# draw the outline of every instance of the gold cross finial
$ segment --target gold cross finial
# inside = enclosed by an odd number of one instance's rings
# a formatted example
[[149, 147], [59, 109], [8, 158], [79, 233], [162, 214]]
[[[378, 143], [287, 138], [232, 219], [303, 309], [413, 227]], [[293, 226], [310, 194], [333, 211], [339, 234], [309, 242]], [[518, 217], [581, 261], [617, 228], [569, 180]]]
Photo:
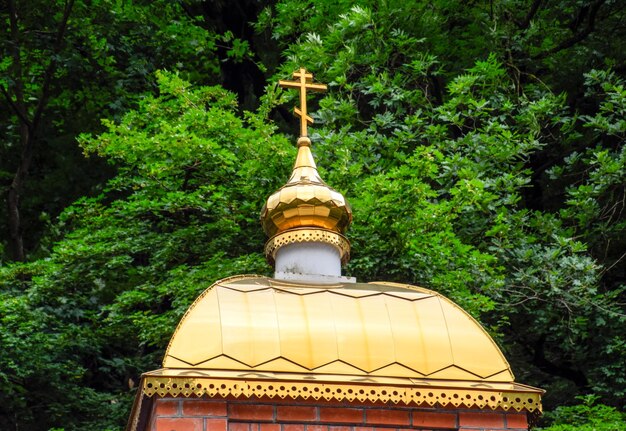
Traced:
[[301, 132], [300, 133], [301, 137], [307, 137], [307, 126], [313, 123], [313, 119], [308, 115], [307, 110], [306, 91], [309, 90], [320, 92], [326, 91], [327, 87], [325, 84], [313, 84], [313, 75], [307, 72], [304, 68], [300, 68], [299, 71], [294, 72], [292, 76], [298, 80], [290, 81], [279, 80], [279, 85], [284, 88], [300, 88], [300, 108], [296, 107], [294, 110], [295, 114], [300, 117]]

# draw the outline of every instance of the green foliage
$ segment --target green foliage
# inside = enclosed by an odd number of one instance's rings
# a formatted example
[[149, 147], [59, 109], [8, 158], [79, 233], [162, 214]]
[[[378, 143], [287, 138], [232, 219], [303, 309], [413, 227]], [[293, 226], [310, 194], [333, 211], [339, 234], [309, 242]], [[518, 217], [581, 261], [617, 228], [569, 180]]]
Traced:
[[561, 211], [562, 218], [571, 224], [573, 228], [596, 252], [600, 257], [603, 253], [608, 265], [619, 264], [619, 254], [625, 247], [626, 219], [623, 214], [626, 209], [624, 198], [626, 194], [624, 186], [626, 182], [626, 97], [626, 89], [624, 81], [612, 72], [594, 70], [586, 75], [588, 90], [598, 99], [599, 109], [595, 115], [586, 115], [581, 117], [582, 126], [592, 132], [593, 144], [581, 151], [572, 151], [567, 157], [563, 166], [556, 167], [550, 172], [553, 178], [561, 178], [568, 175], [582, 180], [567, 186], [565, 206]]
[[[161, 95], [142, 99], [137, 110], [129, 113], [118, 123], [106, 122], [107, 131], [98, 137], [81, 136], [81, 143], [86, 152], [96, 152], [118, 166], [118, 174], [98, 197], [81, 199], [63, 212], [58, 229], [68, 233], [54, 247], [49, 259], [27, 264], [0, 268], [3, 300], [0, 310], [2, 345], [11, 347], [0, 351], [0, 370], [4, 388], [0, 410], [2, 428], [14, 428], [16, 422], [35, 430], [59, 425], [67, 429], [92, 429], [94, 425], [118, 428], [126, 418], [139, 373], [157, 367], [173, 328], [193, 299], [218, 278], [240, 273], [265, 273], [268, 269], [258, 246], [263, 240], [258, 224], [258, 211], [265, 196], [275, 189], [288, 170], [294, 152], [285, 139], [272, 136], [272, 126], [248, 127], [237, 117], [234, 96], [217, 87], [193, 88], [174, 74], [160, 73], [158, 78]], [[33, 407], [38, 404], [46, 405], [45, 409]]]
[[[118, 119], [147, 93], [155, 90], [152, 76], [157, 69], [175, 70], [193, 81], [218, 83], [221, 64], [216, 56], [218, 35], [201, 27], [199, 21], [186, 15], [179, 2], [163, 1], [140, 2], [100, 1], [46, 1], [32, 0], [20, 2], [11, 1], [15, 9], [14, 29], [10, 23], [10, 7], [0, 9], [0, 87], [0, 190], [4, 199], [20, 164], [26, 163], [28, 175], [20, 188], [21, 230], [25, 237], [27, 251], [37, 251], [43, 223], [51, 216], [56, 217], [64, 207], [94, 187], [98, 187], [113, 173], [96, 158], [86, 160], [76, 146], [76, 136], [81, 132], [102, 130], [99, 120], [103, 117]], [[5, 233], [2, 246], [7, 246], [9, 237], [6, 226], [9, 217], [7, 205], [1, 205], [0, 225]], [[27, 119], [30, 123], [29, 140], [24, 138], [22, 127]], [[69, 10], [66, 28], [62, 26], [64, 10]]]
[[[49, 136], [50, 146], [40, 157], [55, 153], [57, 138], [74, 150], [74, 135], [88, 159], [105, 161], [115, 175], [83, 198], [79, 190], [56, 205], [65, 209], [59, 218], [41, 217], [48, 227], [38, 261], [0, 266], [0, 429], [120, 429], [126, 420], [140, 372], [157, 368], [175, 325], [190, 303], [215, 280], [238, 273], [270, 273], [261, 253], [264, 238], [257, 219], [264, 199], [285, 181], [295, 153], [289, 139], [278, 133], [285, 104], [294, 104], [295, 92], [281, 90], [272, 83], [304, 65], [329, 85], [329, 92], [313, 101], [313, 148], [323, 179], [347, 196], [356, 218], [349, 234], [353, 257], [345, 272], [364, 281], [380, 279], [421, 285], [444, 293], [480, 320], [501, 345], [520, 382], [547, 388], [546, 407], [571, 403], [576, 395], [593, 392], [580, 406], [558, 408], [549, 417], [552, 431], [623, 429], [624, 415], [607, 404], [622, 407], [626, 397], [625, 276], [624, 272], [626, 95], [623, 72], [623, 37], [606, 43], [607, 28], [596, 29], [569, 47], [562, 45], [595, 21], [613, 25], [618, 35], [625, 8], [618, 2], [530, 2], [540, 6], [533, 12], [527, 2], [339, 2], [282, 0], [264, 9], [255, 27], [270, 34], [281, 49], [272, 53], [260, 39], [242, 37], [234, 30], [217, 33], [201, 28], [214, 17], [192, 18], [190, 10], [201, 3], [153, 2], [132, 5], [126, 2], [77, 3], [67, 41], [59, 55], [59, 67], [40, 136]], [[39, 6], [25, 14], [23, 51], [30, 110], [41, 91], [40, 72], [50, 60], [43, 35], [59, 18]], [[221, 65], [250, 65], [275, 72], [260, 97], [257, 112], [242, 112], [234, 95], [217, 86], [201, 87], [188, 82], [217, 82]], [[2, 114], [2, 179], [10, 180], [9, 166], [15, 162], [15, 115], [5, 110]], [[11, 61], [4, 55], [0, 67], [3, 88], [11, 89]], [[95, 175], [93, 165], [55, 155], [62, 165], [79, 166], [85, 175]], [[47, 184], [37, 196], [44, 202], [52, 199]]]
[[[269, 30], [283, 49], [291, 49], [294, 39], [302, 43], [309, 37], [325, 33], [328, 27], [351, 25], [354, 32], [368, 33], [367, 37], [381, 36], [372, 47], [372, 54], [380, 53], [376, 48], [382, 45], [399, 30], [412, 38], [422, 41], [424, 49], [447, 65], [446, 71], [452, 78], [473, 65], [476, 59], [485, 58], [491, 53], [496, 53], [498, 60], [507, 66], [516, 85], [531, 86], [537, 84], [537, 78], [555, 89], [578, 92], [583, 81], [582, 74], [593, 68], [619, 65], [624, 67], [624, 30], [620, 24], [625, 19], [626, 7], [623, 2], [586, 0], [577, 2], [558, 1], [548, 4], [537, 1], [511, 0], [500, 2], [470, 2], [455, 0], [416, 1], [409, 3], [394, 0], [382, 2], [367, 0], [353, 2], [318, 0], [299, 1], [282, 0], [265, 9], [259, 16], [256, 28]], [[397, 58], [411, 52], [407, 48]], [[395, 57], [386, 57], [393, 62]]]
[[552, 424], [545, 428], [539, 428], [539, 430], [548, 431], [619, 431], [626, 428], [626, 415], [613, 407], [595, 403], [599, 397], [592, 395], [576, 397], [582, 403], [572, 406], [561, 406], [557, 408], [552, 412], [546, 413], [545, 419]]
[[[304, 34], [288, 48], [289, 56], [277, 75], [283, 77], [300, 64], [312, 65], [321, 81], [330, 82], [330, 93], [320, 100], [315, 131], [320, 155], [320, 165], [328, 168], [323, 177], [351, 197], [357, 222], [350, 236], [356, 249], [348, 271], [367, 279], [389, 279], [426, 285], [445, 293], [484, 321], [503, 342], [515, 368], [523, 370], [522, 380], [548, 389], [547, 404], [562, 402], [573, 392], [593, 390], [623, 400], [624, 381], [618, 370], [624, 366], [626, 357], [621, 351], [624, 320], [622, 275], [618, 267], [623, 256], [624, 190], [622, 114], [623, 86], [616, 74], [593, 70], [587, 76], [587, 89], [597, 98], [598, 108], [593, 115], [576, 116], [568, 109], [566, 95], [554, 94], [536, 82], [520, 89], [518, 77], [501, 64], [495, 52], [449, 80], [446, 90], [435, 91], [439, 76], [450, 76], [437, 57], [430, 55], [427, 44], [412, 31], [401, 27], [402, 19], [383, 17], [380, 9], [355, 6], [337, 17], [335, 23]], [[531, 200], [539, 182], [549, 193], [566, 192], [571, 198], [556, 197], [558, 211], [541, 211]], [[536, 159], [558, 147], [569, 156], [554, 162], [549, 179], [532, 169]], [[585, 148], [586, 157], [578, 157], [570, 148]], [[611, 249], [598, 250], [594, 244], [611, 245]]]
[[[98, 371], [108, 372], [111, 380], [119, 379], [118, 369], [101, 370], [103, 365], [96, 354], [97, 346], [105, 343], [106, 339], [85, 325], [95, 317], [94, 312], [84, 308], [72, 308], [68, 296], [59, 298], [60, 307], [40, 301], [49, 299], [35, 288], [29, 291], [30, 295], [22, 294], [20, 285], [9, 287], [3, 281], [0, 302], [0, 342], [3, 348], [0, 354], [0, 378], [3, 388], [0, 394], [0, 424], [3, 429], [12, 429], [18, 424], [34, 429], [47, 429], [52, 423], [62, 425], [68, 429], [75, 429], [74, 424], [82, 422], [85, 430], [95, 427], [116, 427], [123, 422], [132, 399], [132, 392], [104, 391], [91, 385], [93, 373], [88, 364], [93, 360]], [[10, 271], [3, 271], [3, 280], [9, 280], [13, 277], [18, 280], [25, 280], [37, 274], [41, 281], [54, 276], [55, 266], [42, 263], [36, 267], [16, 266]], [[69, 411], [73, 412], [72, 416], [67, 416]]]

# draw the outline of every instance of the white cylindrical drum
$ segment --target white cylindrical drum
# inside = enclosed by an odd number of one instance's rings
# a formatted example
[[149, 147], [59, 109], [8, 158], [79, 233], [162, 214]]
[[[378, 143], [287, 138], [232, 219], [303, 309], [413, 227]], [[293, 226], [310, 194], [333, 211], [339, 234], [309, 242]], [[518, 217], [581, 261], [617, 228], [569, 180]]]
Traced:
[[[339, 250], [331, 244], [318, 242], [307, 242], [305, 243], [296, 243], [283, 246], [276, 252], [275, 261], [275, 266], [276, 278], [281, 278], [280, 274], [291, 274], [295, 275], [300, 274], [308, 276], [341, 277], [341, 258]], [[289, 279], [295, 279], [291, 275]]]

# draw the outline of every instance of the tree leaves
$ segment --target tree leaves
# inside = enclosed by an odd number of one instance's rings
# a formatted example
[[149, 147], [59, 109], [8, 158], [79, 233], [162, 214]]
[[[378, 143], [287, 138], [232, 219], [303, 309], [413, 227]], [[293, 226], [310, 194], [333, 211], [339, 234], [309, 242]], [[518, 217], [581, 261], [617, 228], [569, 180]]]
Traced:
[[[57, 221], [50, 221], [41, 260], [0, 267], [0, 341], [11, 348], [0, 351], [0, 379], [6, 387], [0, 427], [38, 429], [62, 426], [68, 429], [119, 428], [124, 423], [139, 373], [158, 367], [171, 332], [190, 303], [213, 281], [235, 273], [270, 273], [261, 253], [264, 238], [257, 219], [264, 198], [285, 182], [296, 151], [273, 123], [295, 96], [268, 83], [256, 112], [241, 112], [234, 95], [217, 86], [199, 86], [197, 81], [215, 81], [220, 66], [213, 54], [219, 49], [231, 63], [270, 58], [266, 67], [282, 79], [304, 64], [331, 90], [315, 101], [312, 146], [323, 178], [349, 198], [356, 220], [349, 234], [353, 259], [345, 271], [364, 281], [381, 279], [422, 285], [448, 295], [480, 321], [501, 345], [521, 382], [547, 388], [546, 406], [572, 402], [573, 395], [593, 391], [606, 403], [623, 404], [626, 362], [624, 333], [624, 122], [626, 97], [619, 67], [623, 51], [617, 36], [610, 44], [600, 41], [607, 28], [597, 28], [568, 49], [562, 43], [587, 29], [591, 4], [429, 2], [348, 3], [283, 0], [265, 9], [256, 26], [271, 32], [281, 54], [233, 31], [217, 34], [200, 28], [214, 17], [189, 18], [195, 5], [157, 2], [143, 8], [98, 2], [92, 15], [84, 2], [76, 2], [78, 27], [71, 28], [72, 49], [64, 50], [47, 130], [66, 132], [71, 146], [77, 130], [82, 151], [93, 160], [106, 160], [115, 176], [66, 208]], [[32, 77], [47, 65], [39, 38], [26, 53]], [[621, 23], [623, 7], [608, 1], [594, 20]], [[37, 80], [28, 82], [28, 97], [37, 97]], [[36, 27], [35, 8], [23, 23]], [[605, 63], [618, 65], [615, 70], [591, 68]], [[17, 131], [7, 126], [3, 136], [13, 139]], [[0, 72], [8, 72], [11, 65], [4, 59]], [[152, 72], [160, 65], [175, 72]], [[600, 412], [599, 417], [614, 418], [613, 412]], [[104, 116], [100, 130], [92, 121]]]

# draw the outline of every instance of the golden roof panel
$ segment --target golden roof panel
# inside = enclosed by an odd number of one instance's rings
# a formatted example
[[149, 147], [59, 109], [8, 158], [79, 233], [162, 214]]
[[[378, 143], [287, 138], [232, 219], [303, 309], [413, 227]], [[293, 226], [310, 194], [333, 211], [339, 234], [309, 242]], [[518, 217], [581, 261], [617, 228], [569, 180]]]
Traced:
[[495, 343], [479, 324], [460, 308], [440, 294], [418, 287], [385, 283], [341, 283], [330, 285], [313, 285], [287, 282], [254, 276], [242, 276], [217, 282], [200, 296], [183, 317], [168, 347], [163, 364], [165, 368], [212, 369], [258, 372], [298, 372], [310, 375], [323, 374], [370, 377], [430, 378], [440, 380], [460, 380], [488, 382], [513, 382], [514, 378], [506, 360]]

